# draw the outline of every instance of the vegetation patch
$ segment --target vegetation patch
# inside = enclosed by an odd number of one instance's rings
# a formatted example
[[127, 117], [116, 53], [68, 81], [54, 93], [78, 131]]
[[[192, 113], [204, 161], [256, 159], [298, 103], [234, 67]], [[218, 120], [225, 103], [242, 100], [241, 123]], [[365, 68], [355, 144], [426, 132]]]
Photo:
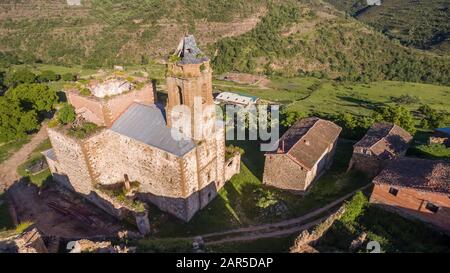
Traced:
[[432, 229], [422, 222], [414, 220], [406, 219], [399, 215], [384, 210], [374, 205], [369, 204], [366, 196], [362, 193], [358, 193], [353, 198], [346, 206], [346, 210], [341, 219], [336, 221], [315, 247], [322, 252], [367, 252], [365, 243], [360, 248], [350, 249], [351, 242], [364, 232], [368, 235], [366, 241], [376, 241], [380, 243], [382, 252], [446, 252], [450, 251], [450, 237]]

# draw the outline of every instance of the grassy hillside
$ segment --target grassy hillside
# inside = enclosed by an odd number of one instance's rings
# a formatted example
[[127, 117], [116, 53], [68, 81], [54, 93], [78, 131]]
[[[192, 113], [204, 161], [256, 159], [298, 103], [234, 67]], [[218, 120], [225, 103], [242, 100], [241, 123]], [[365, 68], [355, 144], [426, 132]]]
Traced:
[[41, 61], [45, 63], [68, 64], [83, 64], [93, 66], [109, 65], [120, 63], [146, 63], [150, 57], [166, 56], [169, 50], [173, 50], [182, 35], [187, 32], [196, 33], [202, 43], [212, 42], [223, 36], [230, 36], [246, 32], [257, 24], [258, 16], [265, 13], [265, 0], [218, 0], [214, 1], [198, 0], [92, 0], [82, 0], [82, 6], [68, 6], [64, 0], [8, 0], [0, 2], [0, 51], [11, 59], [17, 58], [26, 62]]
[[337, 78], [354, 81], [395, 80], [419, 82], [435, 82], [448, 83], [450, 76], [450, 59], [446, 57], [441, 57], [404, 47], [391, 41], [385, 36], [368, 28], [363, 24], [351, 18], [347, 18], [330, 6], [319, 2], [297, 2], [283, 1], [283, 5], [275, 5], [270, 7], [268, 13], [254, 29], [247, 33], [236, 37], [222, 39], [214, 46], [212, 51], [217, 53], [214, 63], [216, 71], [234, 70], [245, 72], [256, 72], [270, 74], [278, 74], [289, 76], [306, 74], [326, 78]]
[[378, 32], [336, 10], [332, 5], [320, 1], [304, 0], [222, 0], [218, 1], [196, 0], [191, 1], [131, 0], [85, 0], [82, 7], [68, 7], [63, 0], [33, 0], [27, 1], [9, 0], [0, 4], [0, 59], [4, 62], [38, 62], [71, 65], [79, 64], [92, 68], [117, 64], [146, 64], [153, 59], [164, 58], [173, 50], [180, 37], [187, 32], [195, 34], [202, 47], [214, 58], [213, 62], [216, 73], [231, 70], [256, 73], [277, 74], [286, 76], [305, 75], [363, 81], [388, 79], [393, 80], [448, 83], [450, 78], [450, 58], [409, 49], [394, 43]]
[[339, 9], [347, 12], [355, 16], [359, 20], [366, 23], [390, 37], [399, 40], [403, 45], [414, 46], [423, 49], [429, 49], [433, 48], [441, 51], [442, 54], [449, 54], [448, 48], [450, 41], [450, 22], [449, 18], [450, 6], [450, 2], [446, 0], [429, 0], [425, 1], [407, 0], [388, 0], [382, 1], [382, 6], [374, 6], [367, 9], [366, 0], [327, 0]]

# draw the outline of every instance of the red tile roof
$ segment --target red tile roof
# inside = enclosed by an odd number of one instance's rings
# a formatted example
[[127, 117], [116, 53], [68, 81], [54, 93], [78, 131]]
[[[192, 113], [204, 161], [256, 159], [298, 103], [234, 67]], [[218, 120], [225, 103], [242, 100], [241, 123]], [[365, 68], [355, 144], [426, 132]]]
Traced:
[[450, 162], [437, 160], [433, 160], [413, 158], [402, 157], [390, 161], [384, 170], [379, 175], [374, 178], [373, 182], [376, 184], [384, 184], [393, 185], [401, 187], [415, 188], [420, 190], [450, 194]]
[[314, 166], [320, 159], [329, 146], [331, 144], [335, 142], [341, 131], [343, 129], [332, 122], [315, 117], [308, 117], [300, 120], [291, 127], [280, 139], [278, 143], [278, 152], [285, 153], [305, 168], [312, 169]]
[[407, 150], [412, 139], [412, 136], [406, 131], [402, 128], [392, 123], [380, 122], [373, 125], [362, 139], [353, 146], [356, 148], [369, 149], [373, 154], [379, 157], [384, 159], [391, 158], [404, 152]]

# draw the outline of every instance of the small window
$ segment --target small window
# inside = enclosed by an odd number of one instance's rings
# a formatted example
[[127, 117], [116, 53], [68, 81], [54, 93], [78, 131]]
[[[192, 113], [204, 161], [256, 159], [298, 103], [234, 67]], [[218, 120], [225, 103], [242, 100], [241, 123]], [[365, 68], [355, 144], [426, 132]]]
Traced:
[[209, 192], [208, 194], [208, 198], [210, 201], [211, 197], [211, 192]]
[[437, 213], [439, 209], [439, 207], [433, 204], [428, 202], [425, 207], [428, 210], [433, 213]]
[[389, 189], [389, 193], [394, 196], [397, 196], [398, 192], [398, 189], [392, 187]]

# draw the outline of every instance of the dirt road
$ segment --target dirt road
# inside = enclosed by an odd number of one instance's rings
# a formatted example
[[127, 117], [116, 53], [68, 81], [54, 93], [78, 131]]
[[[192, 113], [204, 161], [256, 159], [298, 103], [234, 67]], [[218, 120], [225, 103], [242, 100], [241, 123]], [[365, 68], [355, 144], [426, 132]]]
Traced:
[[20, 177], [17, 173], [17, 166], [26, 161], [35, 148], [47, 138], [47, 124], [43, 124], [39, 132], [33, 136], [30, 142], [26, 144], [19, 150], [15, 153], [8, 159], [1, 164], [0, 165], [0, 192], [4, 191], [12, 185]]
[[246, 241], [272, 237], [277, 237], [292, 234], [313, 227], [326, 219], [330, 215], [334, 213], [343, 202], [352, 196], [358, 191], [368, 188], [372, 184], [368, 184], [320, 208], [302, 216], [275, 223], [258, 225], [259, 226], [252, 226], [225, 231], [201, 235], [206, 245], [220, 244], [225, 242]]

